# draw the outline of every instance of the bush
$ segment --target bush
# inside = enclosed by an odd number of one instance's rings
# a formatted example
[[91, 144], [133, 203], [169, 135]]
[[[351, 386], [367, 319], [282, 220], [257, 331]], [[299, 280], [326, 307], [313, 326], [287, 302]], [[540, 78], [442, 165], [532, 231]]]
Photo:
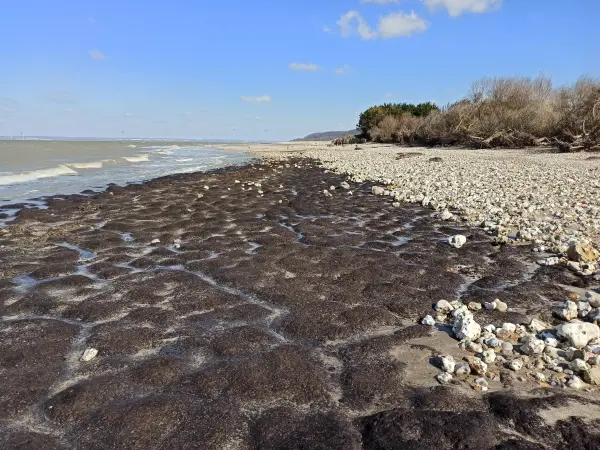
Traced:
[[572, 86], [554, 90], [550, 78], [541, 76], [533, 79], [521, 77], [484, 78], [474, 83], [467, 98], [440, 109], [430, 103], [417, 105], [399, 104], [395, 105], [389, 104], [370, 108], [360, 116], [359, 126], [365, 135], [378, 142], [396, 142], [405, 144], [446, 145], [463, 145], [480, 148], [501, 147], [521, 147], [552, 143], [564, 151], [600, 149], [600, 80], [585, 77], [580, 79]]
[[360, 115], [357, 128], [361, 130], [362, 135], [373, 138], [371, 135], [371, 130], [375, 128], [384, 118], [389, 116], [394, 117], [399, 117], [407, 114], [419, 117], [424, 117], [431, 113], [431, 112], [439, 109], [435, 104], [428, 102], [416, 105], [404, 103], [398, 104], [390, 104], [390, 103], [379, 106], [375, 106], [368, 109]]
[[342, 140], [343, 144], [357, 144], [358, 142], [358, 140], [356, 136], [351, 134], [347, 134], [343, 136]]

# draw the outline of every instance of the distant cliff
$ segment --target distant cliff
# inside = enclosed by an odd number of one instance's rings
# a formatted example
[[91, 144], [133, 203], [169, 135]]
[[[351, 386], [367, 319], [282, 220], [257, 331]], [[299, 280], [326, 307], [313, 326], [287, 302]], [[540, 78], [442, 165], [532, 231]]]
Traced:
[[329, 131], [310, 134], [302, 138], [294, 139], [294, 141], [326, 141], [333, 140], [337, 138], [341, 138], [347, 134], [356, 135], [360, 135], [360, 130], [353, 130], [349, 131]]

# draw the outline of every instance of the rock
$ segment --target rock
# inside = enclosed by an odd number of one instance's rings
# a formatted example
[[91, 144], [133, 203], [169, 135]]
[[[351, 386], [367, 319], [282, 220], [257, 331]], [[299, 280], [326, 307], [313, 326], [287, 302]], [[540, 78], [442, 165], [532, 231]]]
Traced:
[[455, 216], [446, 209], [444, 209], [440, 215], [440, 219], [446, 221], [447, 221], [453, 218]]
[[479, 391], [484, 392], [488, 390], [489, 388], [488, 382], [482, 377], [478, 377], [474, 382], [473, 389]]
[[545, 342], [539, 339], [532, 337], [525, 342], [520, 348], [521, 352], [527, 355], [542, 354], [546, 346]]
[[579, 390], [583, 388], [583, 383], [580, 378], [576, 376], [572, 376], [570, 380], [566, 383], [569, 388]]
[[571, 361], [569, 365], [570, 369], [577, 373], [585, 370], [589, 369], [589, 367], [587, 363], [582, 359], [573, 359], [575, 360]]
[[496, 354], [494, 350], [490, 349], [488, 350], [484, 350], [482, 354], [482, 360], [487, 364], [492, 364], [496, 359]]
[[464, 341], [471, 341], [476, 340], [480, 336], [481, 332], [481, 328], [479, 324], [475, 321], [472, 314], [467, 310], [455, 320], [453, 327], [453, 331], [457, 339]]
[[558, 313], [559, 318], [569, 321], [577, 318], [579, 312], [578, 307], [576, 303], [571, 301], [567, 301], [564, 307], [559, 310]]
[[466, 362], [462, 361], [457, 363], [455, 369], [455, 374], [460, 376], [461, 375], [469, 375], [471, 374], [471, 370], [470, 365]]
[[583, 378], [586, 382], [587, 383], [593, 385], [600, 385], [600, 367], [594, 367], [583, 371]]
[[509, 363], [508, 367], [512, 370], [516, 372], [520, 371], [523, 367], [523, 361], [520, 359], [515, 359]]
[[454, 310], [454, 307], [446, 300], [439, 300], [436, 304], [434, 308], [437, 312], [444, 314], [447, 314]]
[[515, 332], [517, 327], [515, 324], [509, 323], [503, 323], [503, 324], [501, 328], [510, 332]]
[[546, 344], [548, 346], [556, 348], [558, 345], [558, 341], [556, 338], [552, 337], [546, 337], [545, 336], [544, 341]]
[[572, 243], [569, 247], [567, 252], [567, 256], [571, 261], [580, 262], [593, 262], [597, 260], [600, 256], [600, 252], [594, 248], [590, 245], [586, 245], [578, 243]]
[[501, 349], [501, 354], [505, 356], [509, 356], [512, 355], [514, 349], [512, 344], [509, 342], [503, 342]]
[[489, 338], [485, 339], [484, 343], [489, 347], [494, 348], [498, 348], [502, 346], [503, 342], [500, 340], [494, 337]]
[[349, 190], [350, 188], [350, 187], [349, 183], [348, 183], [344, 181], [340, 183], [340, 186], [344, 189]]
[[549, 346], [546, 346], [544, 350], [544, 354], [554, 359], [557, 359], [559, 356], [559, 351], [557, 348]]
[[580, 359], [585, 360], [585, 354], [583, 350], [575, 348], [576, 347], [571, 347], [566, 350], [565, 354], [566, 358], [568, 361], [572, 361], [576, 359]]
[[482, 345], [479, 344], [474, 342], [468, 342], [466, 346], [466, 350], [471, 352], [474, 353], [478, 354], [483, 352], [483, 348]]
[[592, 307], [596, 308], [600, 308], [600, 294], [597, 293], [593, 291], [587, 291], [585, 295], [586, 300]]
[[505, 312], [508, 310], [508, 306], [506, 303], [499, 300], [497, 300], [495, 301], [496, 305], [496, 310], [500, 311], [501, 312]]
[[453, 377], [450, 373], [444, 372], [442, 373], [437, 375], [436, 378], [439, 383], [443, 385], [449, 384], [452, 381]]
[[385, 189], [379, 186], [373, 186], [372, 189], [372, 194], [377, 195], [384, 195], [385, 191]]
[[80, 359], [81, 361], [86, 362], [90, 361], [96, 357], [98, 353], [98, 350], [90, 347], [86, 349]]
[[421, 322], [424, 325], [433, 326], [437, 323], [431, 315], [427, 315]]
[[497, 329], [496, 328], [493, 324], [489, 324], [485, 326], [484, 325], [483, 330], [489, 333], [495, 333], [493, 332]]
[[482, 309], [482, 307], [480, 303], [476, 302], [470, 302], [468, 305], [468, 309], [474, 311], [478, 311]]
[[440, 368], [445, 372], [450, 373], [454, 373], [456, 364], [453, 357], [449, 355], [445, 356], [441, 356], [439, 359]]
[[485, 375], [488, 369], [488, 367], [486, 363], [480, 359], [475, 357], [465, 357], [466, 360], [469, 364], [470, 368], [472, 372], [478, 375]]
[[547, 378], [546, 377], [543, 373], [537, 372], [535, 375], [535, 377], [538, 381], [543, 383], [547, 382]]
[[560, 263], [560, 258], [558, 257], [549, 257], [542, 260], [538, 261], [538, 264], [545, 266], [554, 266]]
[[571, 322], [558, 327], [558, 335], [567, 339], [572, 346], [579, 348], [583, 348], [591, 341], [600, 337], [600, 328], [595, 324], [584, 322]]
[[484, 308], [487, 310], [491, 311], [495, 310], [497, 305], [495, 300], [491, 302], [485, 302], [484, 304]]
[[538, 319], [534, 318], [530, 321], [529, 328], [532, 332], [537, 333], [539, 333], [545, 330], [550, 328], [550, 326], [546, 323]]
[[156, 238], [154, 239], [150, 242], [151, 245], [155, 245], [160, 243], [161, 242], [160, 239]]
[[458, 249], [460, 248], [466, 243], [467, 239], [465, 236], [461, 235], [456, 235], [448, 238], [448, 243], [453, 247]]

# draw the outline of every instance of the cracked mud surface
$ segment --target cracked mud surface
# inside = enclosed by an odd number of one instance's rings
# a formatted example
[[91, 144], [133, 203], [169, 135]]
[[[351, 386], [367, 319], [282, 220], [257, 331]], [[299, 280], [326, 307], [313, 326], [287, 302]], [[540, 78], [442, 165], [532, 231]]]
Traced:
[[[533, 266], [529, 247], [491, 247], [489, 237], [476, 230], [462, 230], [470, 240], [460, 251], [445, 245], [441, 239], [458, 231], [432, 219], [429, 212], [417, 207], [394, 208], [370, 193], [370, 184], [352, 186], [354, 196], [339, 188], [328, 198], [322, 191], [344, 179], [305, 162], [296, 164], [268, 163], [208, 173], [173, 176], [127, 187], [113, 187], [93, 197], [77, 196], [49, 201], [49, 210], [25, 211], [0, 241], [0, 448], [41, 449], [155, 449], [186, 448], [217, 449], [409, 449], [450, 448], [489, 449], [600, 448], [598, 396], [538, 388], [532, 383], [482, 394], [461, 386], [438, 387], [433, 377], [439, 371], [428, 362], [436, 354], [459, 351], [454, 340], [434, 328], [415, 324], [439, 298], [486, 301], [501, 296], [511, 307], [512, 313], [482, 312], [487, 323], [520, 322], [532, 315], [543, 316], [566, 298], [562, 285], [584, 287], [586, 281], [558, 268]], [[99, 355], [89, 363], [78, 360], [87, 347], [97, 348]]]

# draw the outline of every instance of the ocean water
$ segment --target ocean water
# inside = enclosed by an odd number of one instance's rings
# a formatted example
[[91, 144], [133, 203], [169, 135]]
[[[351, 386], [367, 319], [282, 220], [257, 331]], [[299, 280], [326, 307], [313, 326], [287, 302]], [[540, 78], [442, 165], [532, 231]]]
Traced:
[[240, 152], [228, 152], [212, 149], [201, 144], [189, 142], [135, 141], [104, 141], [4, 140], [0, 142], [0, 218], [5, 223], [18, 209], [9, 205], [25, 204], [29, 207], [44, 207], [44, 197], [79, 193], [86, 190], [101, 191], [111, 183], [120, 185], [147, 180], [166, 175], [209, 170], [233, 164], [240, 164], [254, 159], [251, 155]]

